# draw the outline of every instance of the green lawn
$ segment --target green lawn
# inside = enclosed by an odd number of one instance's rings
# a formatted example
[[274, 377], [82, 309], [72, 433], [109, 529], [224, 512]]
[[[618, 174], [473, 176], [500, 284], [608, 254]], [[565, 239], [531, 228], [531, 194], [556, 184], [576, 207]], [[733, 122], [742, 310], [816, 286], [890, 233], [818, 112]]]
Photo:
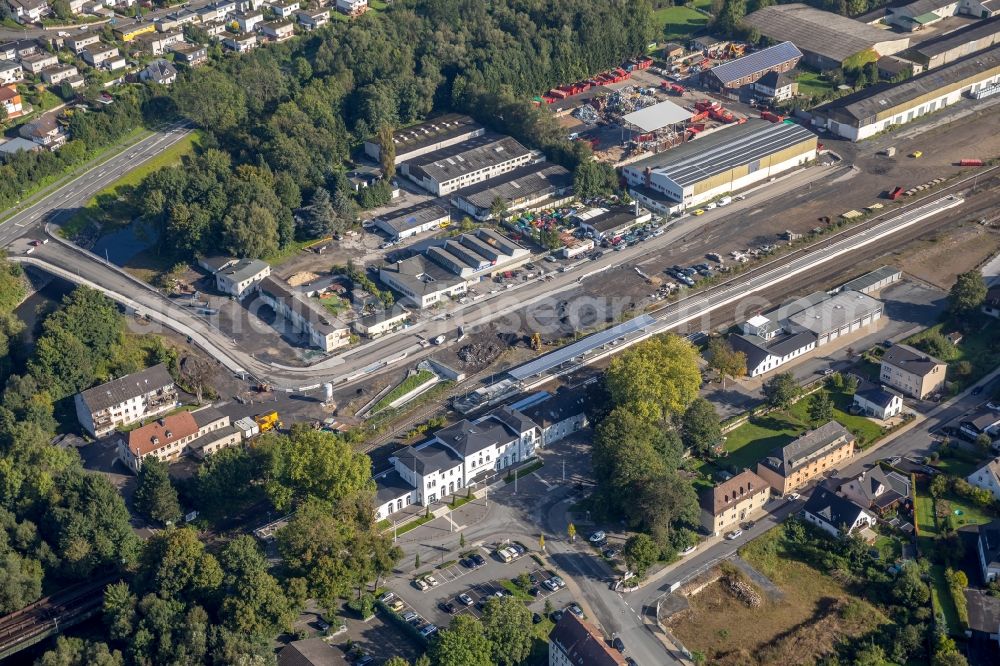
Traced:
[[[882, 434], [882, 427], [874, 421], [866, 417], [853, 415], [848, 412], [853, 401], [853, 395], [840, 392], [832, 393], [827, 391], [834, 403], [834, 419], [843, 425], [858, 438], [858, 446], [863, 449], [870, 444]], [[805, 423], [809, 422], [808, 410], [811, 396], [797, 402], [790, 411], [799, 421]]]
[[348, 302], [344, 299], [334, 295], [331, 295], [324, 298], [319, 299], [321, 304], [328, 312], [334, 316], [338, 316], [348, 309], [350, 307]]
[[816, 96], [822, 96], [830, 93], [834, 91], [834, 86], [821, 73], [805, 70], [807, 71], [800, 71], [796, 80], [799, 85], [799, 93], [803, 95]]
[[941, 565], [933, 565], [930, 570], [931, 580], [932, 603], [936, 609], [941, 611], [952, 634], [958, 634], [961, 625], [945, 575], [945, 567]]
[[654, 19], [657, 26], [661, 26], [664, 39], [668, 40], [680, 40], [693, 35], [708, 24], [708, 16], [686, 6], [674, 6], [660, 9], [654, 12]]
[[434, 373], [426, 370], [420, 370], [416, 374], [408, 376], [398, 385], [384, 396], [372, 409], [372, 413], [376, 413], [382, 409], [389, 406], [392, 402], [430, 381], [435, 377]]
[[754, 467], [756, 463], [776, 448], [783, 446], [794, 439], [806, 429], [802, 423], [781, 412], [775, 412], [760, 418], [751, 420], [728, 433], [725, 445], [728, 456], [723, 460], [726, 464], [734, 466], [738, 469], [746, 467]]
[[[956, 358], [948, 362], [948, 380], [957, 384], [960, 390], [973, 384], [1000, 364], [1000, 346], [995, 343], [996, 338], [994, 329], [991, 325], [991, 322], [981, 321], [980, 327], [966, 334], [958, 346]], [[938, 324], [905, 340], [904, 343], [916, 346], [926, 335], [936, 332], [943, 333], [945, 328], [945, 324]], [[968, 361], [971, 365], [971, 373], [963, 376], [958, 374], [958, 366], [964, 361]]]

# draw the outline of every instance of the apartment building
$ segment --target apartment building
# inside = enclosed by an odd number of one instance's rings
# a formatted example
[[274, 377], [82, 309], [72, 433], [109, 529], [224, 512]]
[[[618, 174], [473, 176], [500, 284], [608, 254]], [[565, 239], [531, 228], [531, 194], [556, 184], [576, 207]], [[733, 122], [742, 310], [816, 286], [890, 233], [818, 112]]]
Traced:
[[719, 535], [760, 514], [771, 497], [771, 486], [762, 478], [750, 470], [745, 470], [739, 474], [704, 491], [700, 496], [701, 516], [701, 525], [713, 535]]
[[549, 653], [548, 666], [626, 666], [628, 662], [623, 655], [607, 644], [602, 634], [591, 624], [578, 618], [572, 613], [566, 611], [549, 635]]
[[165, 365], [160, 364], [83, 391], [75, 396], [74, 402], [79, 423], [93, 437], [102, 437], [114, 431], [116, 427], [125, 426], [168, 412], [177, 406], [177, 389]]
[[238, 299], [242, 299], [247, 295], [254, 292], [262, 280], [271, 275], [271, 266], [264, 261], [256, 259], [242, 259], [237, 262], [224, 267], [215, 274], [217, 288], [222, 292], [230, 295]]
[[346, 346], [350, 343], [350, 330], [347, 325], [326, 311], [321, 305], [272, 276], [268, 276], [259, 282], [259, 292], [262, 300], [275, 310], [276, 314], [289, 324], [293, 332], [299, 335], [305, 343], [327, 352]]
[[777, 450], [757, 464], [756, 474], [772, 487], [777, 494], [783, 496], [802, 487], [811, 480], [835, 469], [854, 455], [855, 437], [840, 424], [835, 421], [831, 421], [807, 433]]
[[119, 434], [117, 448], [118, 459], [134, 473], [138, 473], [145, 459], [153, 457], [164, 462], [172, 462], [184, 455], [193, 455], [202, 459], [224, 448], [240, 444], [242, 440], [242, 431], [230, 422], [230, 417], [223, 414], [213, 407], [209, 406], [190, 412], [181, 412], [164, 417], [129, 432]]
[[923, 399], [929, 395], [943, 390], [946, 379], [947, 364], [931, 356], [905, 344], [895, 344], [885, 352], [881, 360], [880, 379], [882, 383], [917, 399]]
[[475, 421], [463, 420], [437, 431], [425, 442], [398, 450], [389, 458], [394, 467], [376, 476], [376, 519], [381, 520], [411, 504], [429, 506], [467, 487], [489, 479], [497, 472], [532, 457], [540, 441], [539, 427], [519, 411], [506, 407], [501, 407]]

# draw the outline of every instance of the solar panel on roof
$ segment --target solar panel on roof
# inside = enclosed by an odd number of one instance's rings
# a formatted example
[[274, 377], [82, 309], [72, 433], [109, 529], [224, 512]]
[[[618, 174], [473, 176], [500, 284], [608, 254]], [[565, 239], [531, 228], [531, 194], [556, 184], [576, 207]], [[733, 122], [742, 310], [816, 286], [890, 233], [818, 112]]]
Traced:
[[750, 54], [732, 61], [721, 64], [709, 71], [724, 83], [737, 81], [765, 70], [771, 69], [793, 59], [802, 57], [801, 51], [791, 42], [786, 41], [771, 47]]

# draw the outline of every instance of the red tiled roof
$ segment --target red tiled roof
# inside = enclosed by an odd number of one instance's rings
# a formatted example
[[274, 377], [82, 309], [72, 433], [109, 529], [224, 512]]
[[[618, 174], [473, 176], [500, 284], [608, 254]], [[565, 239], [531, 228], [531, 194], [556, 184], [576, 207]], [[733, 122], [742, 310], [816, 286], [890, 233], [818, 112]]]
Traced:
[[138, 457], [142, 456], [196, 433], [199, 429], [194, 417], [188, 412], [181, 412], [158, 420], [134, 430], [127, 434], [127, 442], [129, 450]]

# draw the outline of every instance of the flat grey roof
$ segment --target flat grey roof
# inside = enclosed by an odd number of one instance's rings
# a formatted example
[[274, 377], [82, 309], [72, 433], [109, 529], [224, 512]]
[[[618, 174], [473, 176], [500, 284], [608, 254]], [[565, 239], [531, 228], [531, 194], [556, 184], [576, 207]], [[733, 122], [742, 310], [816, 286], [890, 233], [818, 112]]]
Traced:
[[989, 71], [1000, 68], [1000, 46], [995, 46], [990, 49], [955, 61], [937, 68], [924, 72], [898, 84], [881, 83], [820, 106], [815, 109], [814, 113], [841, 113], [852, 118], [858, 123], [875, 118], [878, 114], [906, 104], [926, 95], [934, 93], [945, 87], [978, 76], [986, 77]]
[[605, 330], [588, 336], [578, 341], [557, 349], [529, 362], [508, 371], [508, 375], [519, 381], [544, 373], [576, 357], [598, 348], [622, 336], [628, 335], [644, 329], [655, 323], [655, 318], [645, 314]]
[[270, 267], [267, 263], [258, 259], [244, 259], [239, 260], [236, 264], [224, 268], [218, 272], [226, 276], [234, 282], [239, 282], [253, 277]]
[[913, 52], [929, 58], [933, 57], [964, 46], [969, 43], [982, 39], [997, 36], [1000, 32], [1000, 14], [977, 22], [941, 36], [922, 42], [912, 48]]
[[500, 178], [490, 180], [460, 190], [458, 198], [464, 200], [479, 209], [489, 209], [495, 199], [499, 197], [509, 204], [523, 198], [552, 193], [572, 186], [573, 176], [566, 168], [550, 163], [539, 163], [521, 166]]
[[904, 40], [908, 41], [908, 37], [879, 29], [865, 23], [830, 12], [824, 11], [799, 3], [769, 6], [751, 13], [744, 18], [744, 24], [757, 29], [760, 34], [772, 39], [792, 41], [800, 50], [814, 53], [841, 62], [858, 53], [873, 48], [875, 44], [888, 41]]
[[436, 220], [449, 218], [450, 214], [447, 210], [433, 203], [422, 203], [410, 207], [388, 213], [379, 217], [379, 221], [395, 230], [397, 234]]
[[839, 329], [857, 320], [881, 311], [883, 307], [881, 302], [871, 297], [856, 291], [849, 290], [840, 292], [824, 300], [788, 317], [789, 321], [797, 326], [812, 331], [819, 336]]
[[786, 41], [721, 64], [711, 69], [709, 73], [713, 75], [724, 84], [739, 80], [757, 73], [767, 71], [793, 60], [797, 60], [803, 56], [801, 52], [791, 41]]
[[752, 119], [741, 125], [712, 133], [702, 138], [695, 139], [675, 148], [634, 163], [625, 168], [640, 172], [647, 168], [662, 174], [682, 187], [690, 186], [738, 166], [745, 165], [792, 146], [810, 140], [815, 142], [818, 136], [801, 126], [790, 122], [774, 123], [759, 119]]
[[901, 270], [891, 266], [881, 266], [873, 271], [858, 277], [842, 285], [841, 290], [846, 291], [850, 290], [857, 291], [861, 291], [895, 276], [901, 276]]
[[671, 101], [667, 100], [625, 115], [623, 120], [645, 132], [651, 132], [667, 126], [684, 122], [691, 119], [693, 113]]
[[415, 294], [420, 295], [437, 292], [456, 285], [464, 281], [462, 278], [447, 270], [425, 256], [419, 254], [390, 265], [385, 266], [380, 269], [404, 285]]
[[470, 117], [464, 114], [448, 113], [410, 127], [399, 129], [393, 133], [393, 140], [398, 154], [405, 154], [429, 145], [433, 145], [465, 134], [483, 130], [482, 126], [477, 123]]
[[419, 175], [424, 175], [439, 183], [449, 181], [468, 173], [500, 164], [516, 158], [529, 155], [530, 151], [513, 138], [493, 133], [486, 133], [451, 146], [427, 153], [407, 160], [410, 170]]

